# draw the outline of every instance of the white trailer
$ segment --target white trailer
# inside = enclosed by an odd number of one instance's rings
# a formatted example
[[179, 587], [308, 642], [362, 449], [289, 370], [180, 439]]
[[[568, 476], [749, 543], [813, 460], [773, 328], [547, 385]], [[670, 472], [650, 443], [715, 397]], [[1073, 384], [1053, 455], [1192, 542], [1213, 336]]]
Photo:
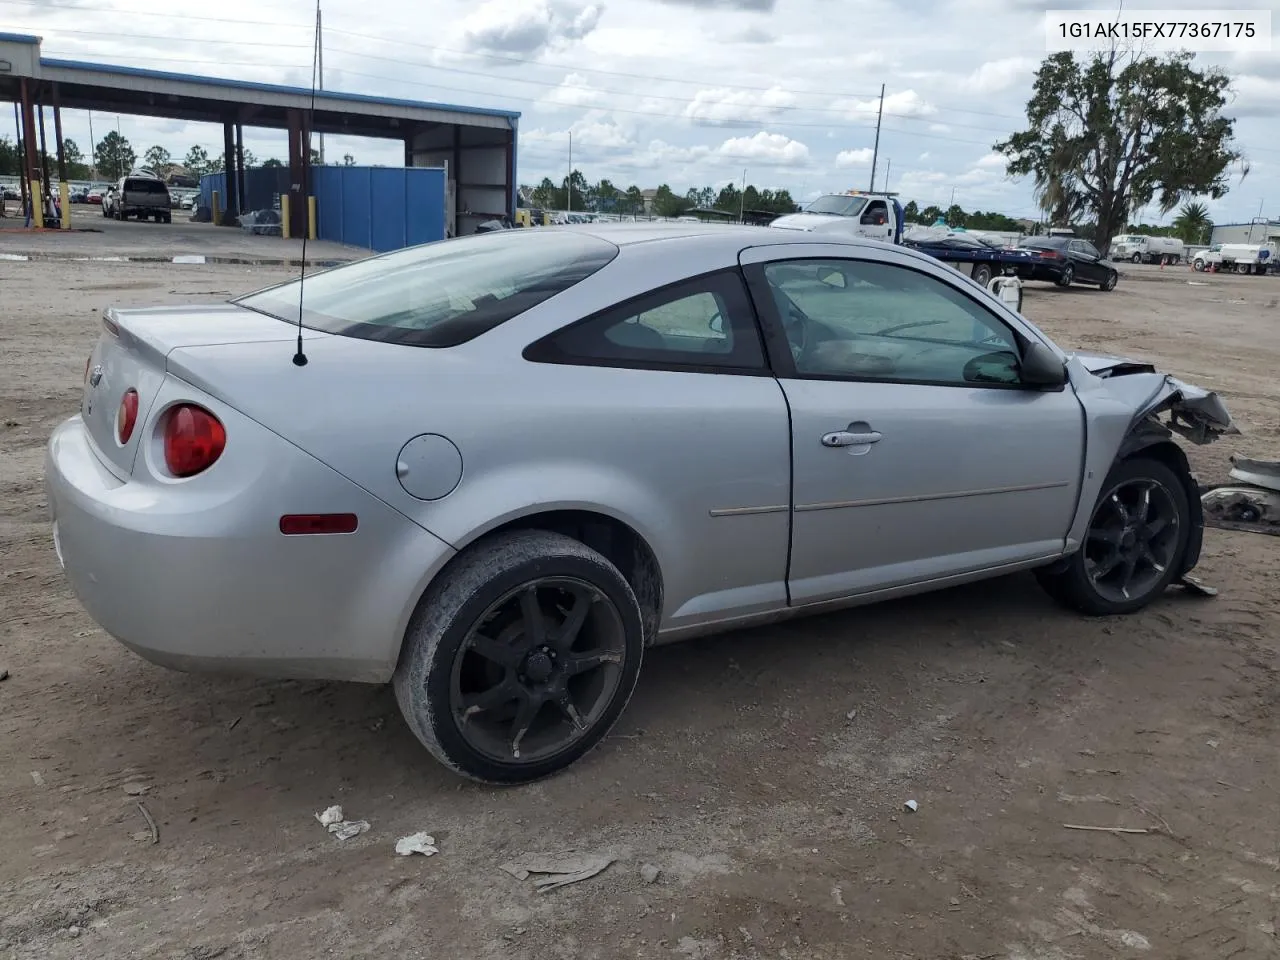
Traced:
[[1113, 237], [1108, 254], [1112, 260], [1128, 260], [1134, 263], [1153, 263], [1176, 264], [1186, 257], [1186, 246], [1181, 239], [1169, 237], [1129, 234]]
[[1277, 260], [1277, 244], [1272, 241], [1265, 244], [1213, 244], [1207, 250], [1197, 253], [1193, 261], [1193, 266], [1196, 271], [1215, 270], [1225, 272], [1233, 272], [1244, 275], [1253, 274], [1264, 274]]

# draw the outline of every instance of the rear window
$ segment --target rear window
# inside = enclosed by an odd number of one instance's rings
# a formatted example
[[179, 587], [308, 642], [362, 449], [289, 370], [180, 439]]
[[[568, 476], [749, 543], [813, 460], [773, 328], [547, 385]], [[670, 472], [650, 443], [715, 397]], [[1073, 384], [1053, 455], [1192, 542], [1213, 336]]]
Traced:
[[167, 193], [167, 188], [162, 182], [153, 180], [143, 179], [130, 179], [125, 182], [124, 190], [134, 192], [161, 193]]
[[[338, 335], [414, 346], [447, 347], [466, 342], [579, 283], [608, 264], [619, 252], [614, 244], [577, 231], [509, 230], [431, 243], [352, 263], [304, 279], [301, 323], [306, 327]], [[299, 282], [295, 280], [242, 297], [234, 303], [290, 323], [299, 323]]]

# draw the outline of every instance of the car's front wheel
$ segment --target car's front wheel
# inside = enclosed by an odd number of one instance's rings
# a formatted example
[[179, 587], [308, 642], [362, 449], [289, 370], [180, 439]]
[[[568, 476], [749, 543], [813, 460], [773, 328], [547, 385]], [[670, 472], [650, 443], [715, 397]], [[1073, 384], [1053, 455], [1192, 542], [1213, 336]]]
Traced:
[[1053, 598], [1081, 612], [1094, 616], [1126, 614], [1142, 609], [1163, 592], [1177, 574], [1191, 531], [1192, 517], [1186, 489], [1172, 469], [1156, 459], [1136, 457], [1118, 463], [1107, 476], [1089, 522], [1082, 547], [1063, 564], [1036, 571], [1040, 583]]
[[1118, 272], [1113, 270], [1108, 272], [1104, 280], [1099, 286], [1103, 292], [1109, 292], [1115, 289], [1118, 283]]
[[437, 759], [461, 774], [486, 783], [523, 783], [547, 776], [573, 763], [601, 741], [625, 708], [638, 679], [644, 644], [641, 609], [632, 588], [611, 561], [570, 537], [529, 529], [484, 539], [459, 556], [428, 590], [410, 624], [393, 682], [398, 703], [411, 729]]

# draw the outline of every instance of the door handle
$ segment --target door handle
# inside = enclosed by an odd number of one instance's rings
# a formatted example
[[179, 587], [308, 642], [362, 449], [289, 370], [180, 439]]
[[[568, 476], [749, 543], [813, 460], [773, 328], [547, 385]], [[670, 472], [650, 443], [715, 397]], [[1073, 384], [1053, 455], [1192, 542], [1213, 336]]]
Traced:
[[876, 431], [860, 432], [838, 431], [825, 434], [821, 439], [822, 444], [827, 447], [840, 447], [866, 445], [878, 442], [882, 439], [882, 434]]

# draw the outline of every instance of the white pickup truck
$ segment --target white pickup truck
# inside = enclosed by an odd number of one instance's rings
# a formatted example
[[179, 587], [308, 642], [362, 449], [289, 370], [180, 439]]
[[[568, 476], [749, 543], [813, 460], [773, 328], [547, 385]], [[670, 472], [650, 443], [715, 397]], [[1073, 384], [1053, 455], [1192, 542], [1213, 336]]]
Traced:
[[771, 228], [866, 237], [894, 244], [901, 244], [905, 220], [903, 208], [896, 198], [896, 194], [849, 191], [845, 193], [822, 195], [806, 206], [803, 212], [781, 216], [770, 222]]
[[1193, 260], [1193, 266], [1196, 271], [1217, 270], [1225, 272], [1233, 271], [1239, 274], [1264, 274], [1277, 260], [1277, 245], [1274, 240], [1263, 244], [1213, 244], [1206, 250], [1197, 253]]

